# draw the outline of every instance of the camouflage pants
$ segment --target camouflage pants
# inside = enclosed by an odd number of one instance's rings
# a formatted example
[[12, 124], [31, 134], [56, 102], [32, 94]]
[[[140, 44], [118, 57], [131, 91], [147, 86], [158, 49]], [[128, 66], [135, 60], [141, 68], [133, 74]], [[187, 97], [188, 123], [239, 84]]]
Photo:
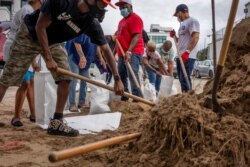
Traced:
[[[41, 48], [38, 42], [33, 40], [32, 39], [25, 24], [21, 24], [16, 35], [16, 37], [10, 49], [10, 56], [4, 69], [3, 75], [0, 79], [0, 84], [6, 86], [19, 86], [21, 83], [25, 74], [28, 70], [29, 66], [31, 65], [32, 61], [36, 56], [42, 52]], [[69, 70], [69, 66], [67, 60], [67, 54], [64, 48], [59, 44], [54, 44], [49, 47], [52, 56], [58, 66], [64, 69]], [[69, 76], [54, 72], [51, 72], [51, 73], [53, 77], [56, 82], [62, 80], [71, 80], [73, 79]]]

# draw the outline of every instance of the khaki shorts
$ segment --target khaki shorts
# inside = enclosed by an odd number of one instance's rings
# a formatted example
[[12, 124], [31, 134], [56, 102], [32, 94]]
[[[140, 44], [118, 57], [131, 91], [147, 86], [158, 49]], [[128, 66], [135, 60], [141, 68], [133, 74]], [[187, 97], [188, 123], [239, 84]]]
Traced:
[[[32, 39], [25, 24], [21, 24], [16, 35], [16, 36], [15, 40], [10, 48], [10, 54], [9, 59], [6, 64], [4, 68], [3, 76], [0, 79], [0, 84], [6, 86], [19, 86], [22, 82], [23, 78], [28, 70], [29, 66], [31, 65], [32, 61], [37, 55], [41, 53], [41, 48], [38, 42], [33, 40]], [[67, 54], [64, 48], [59, 44], [54, 44], [49, 47], [52, 56], [55, 62], [57, 63], [58, 67], [60, 67], [64, 69], [69, 70], [69, 67], [67, 59]], [[54, 72], [51, 72], [51, 73], [53, 77], [56, 82], [63, 80], [71, 80], [73, 79], [69, 76]]]

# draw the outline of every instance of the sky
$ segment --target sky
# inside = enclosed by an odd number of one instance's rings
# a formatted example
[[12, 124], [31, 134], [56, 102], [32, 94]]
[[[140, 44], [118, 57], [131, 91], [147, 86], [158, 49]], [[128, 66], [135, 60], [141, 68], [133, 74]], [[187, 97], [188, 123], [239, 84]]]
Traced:
[[[142, 19], [144, 23], [144, 29], [149, 32], [151, 24], [159, 24], [163, 27], [173, 27], [177, 31], [179, 27], [179, 23], [176, 17], [173, 16], [177, 5], [182, 3], [186, 4], [189, 8], [189, 12], [190, 16], [196, 18], [200, 23], [200, 31], [199, 49], [201, 49], [209, 43], [211, 42], [211, 37], [207, 37], [210, 33], [211, 35], [212, 23], [211, 0], [132, 0], [133, 6], [133, 11], [139, 15]], [[231, 6], [232, 0], [215, 0], [215, 12], [216, 26], [216, 30], [226, 27], [227, 22], [229, 13]], [[108, 6], [108, 11], [102, 24], [103, 29], [105, 34], [113, 34], [117, 29], [118, 24], [122, 17], [120, 14], [119, 8], [114, 9]], [[240, 0], [235, 21], [239, 20], [245, 17], [244, 10], [246, 3], [250, 2], [250, 0]], [[119, 0], [110, 0], [113, 4]]]

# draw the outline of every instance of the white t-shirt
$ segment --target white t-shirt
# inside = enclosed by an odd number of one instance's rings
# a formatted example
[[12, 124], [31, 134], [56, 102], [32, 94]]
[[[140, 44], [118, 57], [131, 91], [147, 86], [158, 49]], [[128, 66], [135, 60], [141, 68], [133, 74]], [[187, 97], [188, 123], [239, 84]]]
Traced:
[[[191, 17], [190, 17], [182, 22], [181, 21], [180, 27], [178, 31], [179, 39], [178, 38], [178, 43], [180, 55], [186, 51], [189, 45], [191, 40], [191, 36], [193, 32], [200, 32], [200, 26], [199, 21]], [[196, 55], [198, 51], [198, 45], [196, 45], [194, 49], [191, 52], [189, 56], [189, 58], [191, 58], [196, 59]]]
[[146, 48], [144, 52], [143, 58], [147, 58], [150, 65], [156, 68], [158, 68], [157, 61], [159, 59], [161, 59], [161, 57], [158, 51], [155, 51], [150, 59], [149, 59], [147, 55]]
[[12, 25], [10, 31], [9, 38], [14, 40], [15, 38], [15, 37], [17, 30], [22, 23], [23, 23], [24, 17], [28, 14], [33, 12], [34, 10], [31, 5], [27, 4], [23, 6], [15, 15], [12, 21]]
[[[27, 4], [23, 6], [15, 15], [12, 21], [12, 23], [9, 34], [8, 39], [7, 39], [4, 47], [4, 51], [5, 61], [7, 61], [9, 57], [9, 51], [12, 44], [15, 39], [15, 37], [17, 30], [22, 23], [23, 23], [24, 17], [28, 14], [33, 12], [34, 10], [31, 5]], [[31, 65], [28, 70], [29, 71], [33, 71], [33, 69]]]

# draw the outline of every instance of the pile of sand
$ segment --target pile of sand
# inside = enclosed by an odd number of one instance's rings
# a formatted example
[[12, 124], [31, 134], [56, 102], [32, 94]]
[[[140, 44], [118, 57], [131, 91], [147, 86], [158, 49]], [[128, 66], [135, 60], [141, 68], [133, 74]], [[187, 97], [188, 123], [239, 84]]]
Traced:
[[227, 113], [220, 121], [216, 114], [210, 109], [203, 107], [204, 98], [211, 93], [211, 82], [208, 83], [204, 89], [204, 93], [200, 95], [195, 95], [194, 93], [177, 95], [173, 97], [161, 100], [158, 105], [150, 111], [151, 116], [140, 128], [134, 130], [142, 132], [142, 136], [137, 141], [131, 142], [124, 148], [124, 145], [112, 152], [105, 155], [112, 159], [111, 166], [204, 166], [250, 166], [250, 123], [249, 119], [250, 111], [250, 35], [250, 19], [246, 19], [239, 23], [234, 30], [228, 54], [228, 58], [221, 79], [218, 95], [223, 101], [222, 105], [226, 108]]

